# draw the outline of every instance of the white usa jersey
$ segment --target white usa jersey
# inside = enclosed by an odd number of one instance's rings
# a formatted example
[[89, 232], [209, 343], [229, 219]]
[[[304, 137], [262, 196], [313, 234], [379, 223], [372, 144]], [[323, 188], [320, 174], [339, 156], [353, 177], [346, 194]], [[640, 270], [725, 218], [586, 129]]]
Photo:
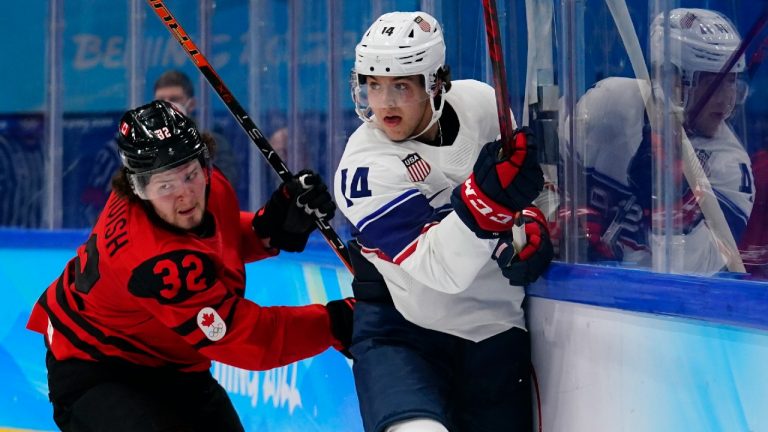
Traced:
[[[613, 77], [600, 81], [580, 99], [577, 108], [577, 130], [587, 152], [580, 154], [587, 172], [587, 181], [590, 186], [587, 193], [590, 206], [612, 202], [620, 207], [633, 197], [634, 191], [628, 181], [628, 170], [632, 159], [642, 142], [645, 123], [645, 110], [641, 92], [651, 94], [648, 85], [636, 79]], [[744, 230], [753, 205], [754, 185], [750, 160], [742, 145], [727, 123], [722, 123], [713, 137], [691, 136], [690, 140], [715, 193], [721, 210], [737, 243]], [[701, 220], [691, 226], [685, 235], [673, 236], [670, 263], [674, 272], [685, 273], [711, 274], [722, 269], [725, 262], [706, 220]], [[612, 221], [620, 226], [617, 238], [618, 246], [623, 250], [623, 262], [651, 266], [651, 249], [665, 241], [665, 237], [651, 234], [649, 219], [641, 216], [646, 210], [636, 204], [625, 206], [628, 210], [621, 221]]]
[[462, 223], [453, 211], [450, 201], [452, 189], [467, 178], [483, 145], [498, 138], [499, 129], [494, 90], [486, 84], [471, 80], [454, 81], [444, 100], [457, 113], [459, 124], [458, 134], [452, 145], [437, 147], [415, 141], [393, 142], [371, 124], [362, 124], [350, 138], [335, 175], [334, 192], [339, 208], [356, 229], [356, 238], [361, 245], [363, 254], [383, 276], [398, 311], [408, 320], [420, 326], [476, 341], [485, 339], [514, 327], [525, 329], [523, 309], [524, 288], [510, 285], [490, 256], [497, 240], [481, 240]]

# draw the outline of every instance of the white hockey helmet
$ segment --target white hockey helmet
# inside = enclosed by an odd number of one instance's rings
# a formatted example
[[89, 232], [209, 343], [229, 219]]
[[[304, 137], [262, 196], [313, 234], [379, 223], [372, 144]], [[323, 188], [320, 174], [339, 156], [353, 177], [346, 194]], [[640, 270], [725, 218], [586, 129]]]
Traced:
[[[695, 72], [721, 72], [733, 53], [737, 51], [742, 40], [734, 25], [724, 16], [717, 12], [703, 9], [678, 8], [671, 10], [669, 15], [670, 61], [679, 70], [683, 84], [687, 86], [695, 85]], [[664, 60], [664, 15], [662, 11], [652, 22], [650, 34], [651, 65], [662, 65]], [[745, 59], [743, 54], [728, 72], [742, 73], [745, 68]]]
[[433, 112], [429, 125], [419, 135], [430, 128], [440, 117], [445, 98], [440, 98], [439, 106], [435, 106], [434, 101], [445, 89], [437, 86], [438, 72], [445, 64], [445, 45], [441, 26], [435, 18], [424, 12], [391, 12], [381, 16], [371, 25], [355, 48], [356, 56], [351, 82], [353, 99], [356, 106], [356, 111], [362, 120], [368, 122], [372, 120], [371, 110], [361, 98], [361, 87], [365, 82], [365, 75], [386, 76], [400, 76], [423, 75], [425, 90], [429, 97]]

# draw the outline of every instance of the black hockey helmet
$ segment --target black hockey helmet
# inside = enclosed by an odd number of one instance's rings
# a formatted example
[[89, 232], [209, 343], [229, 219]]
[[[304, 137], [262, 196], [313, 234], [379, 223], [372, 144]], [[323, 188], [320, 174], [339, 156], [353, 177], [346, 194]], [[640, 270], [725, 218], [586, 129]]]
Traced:
[[200, 158], [203, 166], [208, 166], [208, 151], [194, 122], [175, 108], [170, 102], [156, 100], [150, 103], [128, 111], [121, 118], [117, 135], [118, 150], [123, 164], [130, 174], [151, 174], [177, 167], [196, 158]]

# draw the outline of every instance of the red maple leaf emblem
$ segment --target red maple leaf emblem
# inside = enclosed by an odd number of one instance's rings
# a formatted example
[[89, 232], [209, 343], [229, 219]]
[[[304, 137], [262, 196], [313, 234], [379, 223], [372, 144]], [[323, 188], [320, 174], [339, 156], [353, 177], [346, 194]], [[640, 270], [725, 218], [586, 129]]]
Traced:
[[201, 324], [204, 326], [210, 326], [214, 323], [215, 319], [213, 313], [204, 313], [202, 317]]

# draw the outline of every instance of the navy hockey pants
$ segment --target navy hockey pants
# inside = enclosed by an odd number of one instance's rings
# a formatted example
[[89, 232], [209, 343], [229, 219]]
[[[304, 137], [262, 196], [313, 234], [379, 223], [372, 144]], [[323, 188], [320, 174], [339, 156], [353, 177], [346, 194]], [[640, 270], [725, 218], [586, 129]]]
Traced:
[[355, 358], [353, 370], [365, 432], [382, 432], [392, 423], [415, 417], [431, 418], [442, 423], [452, 432], [528, 432], [532, 430], [532, 415], [530, 369], [530, 341], [527, 331], [514, 328], [480, 342], [476, 343], [451, 335], [422, 328], [407, 321], [392, 304], [358, 301], [355, 310], [351, 352]]

